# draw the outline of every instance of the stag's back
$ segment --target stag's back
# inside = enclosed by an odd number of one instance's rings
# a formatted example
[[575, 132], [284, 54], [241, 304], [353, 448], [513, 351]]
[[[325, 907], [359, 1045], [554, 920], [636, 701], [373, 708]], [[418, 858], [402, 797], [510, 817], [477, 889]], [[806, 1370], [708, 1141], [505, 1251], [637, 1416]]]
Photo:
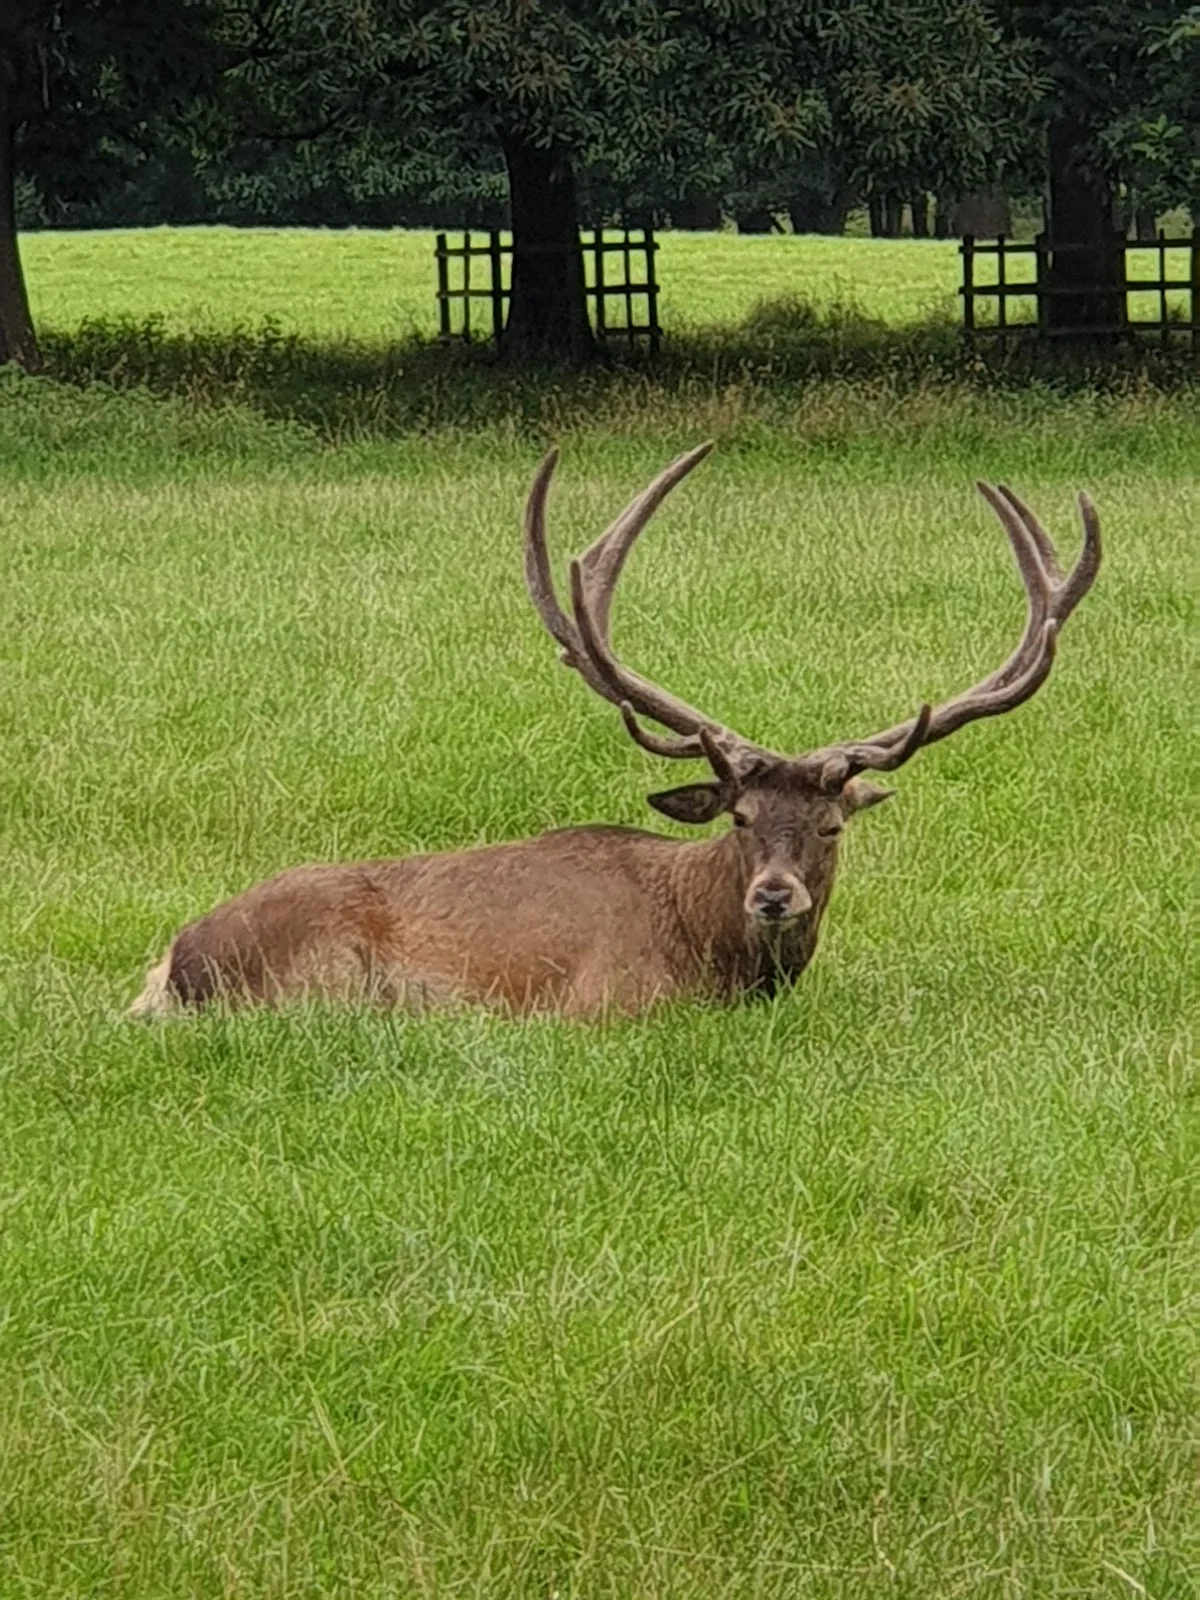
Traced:
[[273, 1004], [312, 996], [413, 1008], [484, 1000], [519, 1009], [595, 1010], [609, 998], [618, 1002], [674, 989], [688, 957], [674, 900], [674, 862], [684, 843], [622, 827], [591, 827], [565, 830], [518, 842], [451, 853], [343, 865], [297, 867], [244, 892], [183, 929], [133, 1005], [135, 1014], [155, 1015], [220, 999]]

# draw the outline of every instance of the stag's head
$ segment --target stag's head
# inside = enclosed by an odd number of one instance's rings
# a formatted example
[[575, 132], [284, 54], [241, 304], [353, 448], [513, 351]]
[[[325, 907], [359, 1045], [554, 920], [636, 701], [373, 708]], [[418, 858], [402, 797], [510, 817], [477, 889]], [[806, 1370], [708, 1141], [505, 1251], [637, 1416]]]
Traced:
[[845, 824], [852, 814], [889, 798], [893, 792], [854, 776], [835, 783], [827, 782], [820, 767], [805, 758], [792, 759], [764, 754], [735, 765], [705, 726], [699, 735], [714, 778], [649, 795], [651, 806], [680, 823], [703, 824], [725, 813], [731, 817], [735, 841], [743, 862], [746, 887], [744, 907], [750, 921], [765, 928], [783, 928], [795, 923], [826, 897], [836, 867], [839, 842]]
[[[712, 778], [648, 796], [652, 807], [681, 823], [704, 824], [727, 812], [745, 866], [745, 914], [758, 927], [780, 927], [796, 922], [827, 896], [835, 868], [840, 836], [849, 817], [890, 797], [893, 791], [874, 785], [861, 774], [896, 770], [921, 748], [975, 720], [1009, 711], [1034, 694], [1050, 672], [1060, 629], [1094, 580], [1100, 561], [1099, 523], [1088, 495], [1078, 497], [1084, 537], [1080, 557], [1069, 573], [1062, 573], [1052, 541], [1033, 511], [1007, 486], [976, 485], [1005, 528], [1027, 595], [1027, 618], [1021, 641], [1005, 663], [973, 688], [938, 706], [923, 705], [914, 717], [863, 740], [844, 741], [791, 757], [765, 749], [705, 715], [618, 661], [611, 645], [609, 623], [613, 592], [629, 551], [663, 498], [713, 449], [710, 442], [681, 456], [659, 475], [570, 567], [571, 616], [559, 604], [551, 577], [545, 531], [545, 506], [558, 452], [547, 454], [535, 477], [526, 508], [525, 573], [531, 597], [565, 664], [575, 669], [598, 695], [618, 706], [629, 734], [640, 746], [661, 757], [706, 760]], [[665, 734], [644, 727], [644, 717], [671, 731]]]

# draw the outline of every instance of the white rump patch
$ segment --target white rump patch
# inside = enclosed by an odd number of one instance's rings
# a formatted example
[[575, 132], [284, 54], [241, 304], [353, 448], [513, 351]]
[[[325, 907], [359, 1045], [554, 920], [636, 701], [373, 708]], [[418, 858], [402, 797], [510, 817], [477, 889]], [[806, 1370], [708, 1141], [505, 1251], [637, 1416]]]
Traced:
[[128, 1016], [140, 1018], [160, 1018], [177, 1014], [180, 1008], [178, 999], [169, 988], [170, 956], [169, 950], [162, 960], [148, 972], [143, 990], [130, 1006]]

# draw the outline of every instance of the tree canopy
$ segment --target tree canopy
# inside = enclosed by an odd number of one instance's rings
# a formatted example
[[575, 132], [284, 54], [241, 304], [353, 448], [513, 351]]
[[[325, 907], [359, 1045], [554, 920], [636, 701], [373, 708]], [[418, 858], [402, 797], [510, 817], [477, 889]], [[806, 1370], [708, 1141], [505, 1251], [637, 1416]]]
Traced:
[[1123, 237], [1129, 211], [1152, 213], [1172, 203], [1189, 202], [1196, 210], [1200, 119], [1200, 7], [1185, 7], [1176, 0], [1116, 0], [1104, 6], [1048, 0], [999, 0], [1003, 23], [1033, 51], [1046, 86], [1033, 109], [1044, 129], [1049, 232], [1052, 244], [1050, 322], [1064, 332], [1122, 327], [1126, 313]]
[[403, 0], [320, 0], [301, 9], [229, 8], [225, 36], [243, 62], [228, 75], [236, 122], [258, 136], [361, 144], [375, 140], [414, 152], [445, 150], [447, 140], [470, 156], [481, 148], [499, 152], [507, 171], [514, 238], [513, 293], [504, 343], [513, 355], [579, 361], [591, 345], [578, 253], [578, 173], [584, 166], [609, 183], [630, 185], [651, 163], [664, 181], [682, 186], [712, 165], [731, 144], [784, 152], [815, 141], [826, 111], [809, 71], [795, 71], [803, 8], [774, 6], [761, 0]]
[[231, 74], [245, 124], [267, 137], [288, 133], [314, 140], [398, 146], [409, 152], [496, 150], [507, 165], [515, 248], [512, 308], [506, 338], [514, 353], [580, 358], [589, 343], [581, 276], [565, 253], [578, 232], [580, 175], [600, 192], [659, 204], [731, 180], [761, 182], [780, 206], [807, 183], [855, 194], [874, 184], [959, 190], [994, 177], [1019, 140], [1020, 113], [1036, 86], [1026, 47], [1006, 45], [985, 0], [884, 0], [874, 5], [771, 4], [766, 0], [604, 0], [319, 0], [266, 38], [258, 10], [232, 13], [228, 36], [246, 63]]
[[179, 116], [220, 73], [222, 61], [211, 0], [57, 0], [7, 0], [0, 12], [0, 362], [14, 358], [31, 367], [38, 361], [17, 251], [14, 198], [16, 170], [47, 180], [62, 197], [89, 193], [120, 175], [134, 147], [155, 135], [155, 119], [169, 113]]
[[1045, 123], [1069, 124], [1076, 133], [1076, 162], [1080, 169], [1120, 179], [1162, 207], [1194, 200], [1200, 190], [1200, 5], [1185, 6], [1177, 0], [1115, 0], [1102, 6], [1046, 0], [999, 0], [1001, 17], [1015, 39], [1027, 45], [1035, 59], [1043, 88], [1032, 110]]

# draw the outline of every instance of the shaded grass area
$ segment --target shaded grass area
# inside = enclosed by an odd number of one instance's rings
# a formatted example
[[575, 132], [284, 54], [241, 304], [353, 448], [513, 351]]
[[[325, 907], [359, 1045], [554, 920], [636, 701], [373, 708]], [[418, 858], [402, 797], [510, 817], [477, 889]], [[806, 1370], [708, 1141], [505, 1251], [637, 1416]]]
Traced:
[[1014, 350], [998, 360], [965, 350], [954, 331], [938, 327], [898, 332], [849, 312], [812, 320], [805, 307], [764, 307], [749, 327], [677, 340], [658, 363], [614, 362], [580, 374], [541, 375], [507, 369], [482, 348], [448, 349], [418, 341], [394, 349], [310, 344], [268, 325], [223, 335], [171, 335], [159, 324], [85, 324], [69, 335], [44, 340], [53, 378], [39, 383], [0, 378], [0, 464], [19, 472], [149, 470], [154, 462], [187, 471], [199, 459], [282, 465], [332, 444], [355, 460], [387, 441], [437, 439], [447, 448], [467, 447], [482, 434], [501, 452], [575, 438], [584, 450], [606, 449], [605, 440], [654, 442], [661, 451], [711, 435], [733, 450], [841, 459], [874, 473], [880, 441], [916, 450], [945, 465], [954, 454], [970, 474], [995, 445], [1009, 462], [1050, 464], [1075, 447], [1085, 460], [1141, 457], [1143, 429], [1157, 431], [1156, 459], [1185, 471], [1195, 459], [1200, 390], [1187, 355], [1141, 351], [1048, 364], [1038, 352]]
[[[627, 657], [755, 738], [790, 749], [880, 726], [999, 662], [1021, 625], [1020, 591], [998, 529], [968, 490], [972, 473], [1011, 478], [1073, 550], [1071, 490], [1090, 487], [1104, 516], [1107, 562], [1037, 700], [928, 753], [901, 775], [901, 797], [854, 829], [819, 958], [793, 994], [730, 1013], [688, 1006], [612, 1028], [301, 1013], [132, 1030], [118, 1015], [172, 930], [218, 897], [290, 862], [447, 847], [594, 819], [643, 825], [662, 770], [554, 659], [520, 588], [518, 512], [547, 419], [359, 435], [347, 446], [263, 407], [42, 383], [9, 383], [0, 650], [0, 843], [7, 881], [0, 914], [0, 1567], [5, 1595], [776, 1595], [1191, 1596], [1194, 1570], [1196, 1159], [1189, 673], [1198, 456], [1192, 399], [1155, 390], [994, 393], [832, 383], [774, 413], [730, 414], [721, 450], [660, 514], [626, 576], [614, 626]], [[558, 555], [580, 548], [670, 452], [711, 428], [714, 413], [678, 400], [571, 414], [551, 528]]]

